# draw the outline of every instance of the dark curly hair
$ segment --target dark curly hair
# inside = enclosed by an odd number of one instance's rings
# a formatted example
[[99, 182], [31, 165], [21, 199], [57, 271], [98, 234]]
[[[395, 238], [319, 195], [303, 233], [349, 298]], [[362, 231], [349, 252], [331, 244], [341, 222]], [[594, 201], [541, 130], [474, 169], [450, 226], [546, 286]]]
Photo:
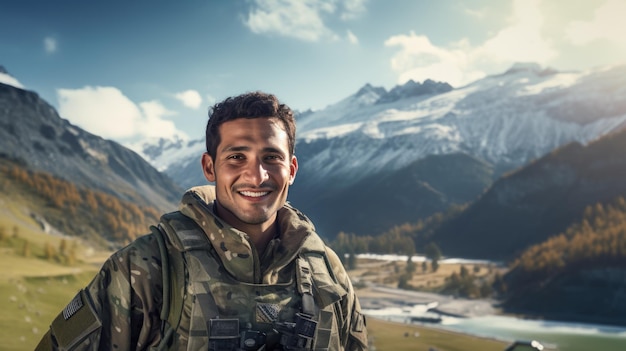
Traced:
[[291, 157], [295, 151], [295, 137], [296, 129], [293, 111], [286, 105], [281, 103], [274, 95], [257, 91], [242, 94], [242, 95], [227, 98], [221, 102], [215, 104], [210, 110], [205, 134], [207, 152], [214, 160], [217, 152], [217, 147], [221, 141], [219, 131], [219, 126], [225, 122], [241, 118], [254, 119], [252, 118], [273, 117], [278, 118], [281, 122], [288, 136], [288, 145]]

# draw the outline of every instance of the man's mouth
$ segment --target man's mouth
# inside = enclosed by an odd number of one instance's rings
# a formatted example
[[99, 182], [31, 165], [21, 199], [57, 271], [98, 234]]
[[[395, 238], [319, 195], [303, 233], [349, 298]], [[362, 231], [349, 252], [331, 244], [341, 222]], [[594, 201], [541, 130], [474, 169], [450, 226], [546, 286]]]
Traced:
[[248, 191], [240, 191], [239, 193], [245, 196], [250, 197], [254, 197], [256, 198], [264, 196], [270, 193], [267, 191], [260, 192]]

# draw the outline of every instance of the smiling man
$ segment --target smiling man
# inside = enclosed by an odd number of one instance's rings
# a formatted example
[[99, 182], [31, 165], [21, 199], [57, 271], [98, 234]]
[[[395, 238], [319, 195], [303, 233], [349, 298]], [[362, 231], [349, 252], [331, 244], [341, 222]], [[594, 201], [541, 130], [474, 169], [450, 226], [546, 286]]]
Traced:
[[287, 203], [288, 191], [296, 176], [298, 165], [295, 153], [295, 123], [292, 110], [269, 94], [254, 92], [229, 98], [213, 106], [206, 129], [207, 152], [202, 155], [202, 168], [207, 180], [215, 184], [192, 188], [183, 195], [179, 211], [163, 215], [158, 227], [112, 255], [88, 287], [80, 291], [56, 319], [38, 346], [38, 350], [62, 349], [67, 350], [216, 350], [367, 350], [367, 336], [364, 317], [348, 276], [337, 255], [322, 242], [308, 218]]

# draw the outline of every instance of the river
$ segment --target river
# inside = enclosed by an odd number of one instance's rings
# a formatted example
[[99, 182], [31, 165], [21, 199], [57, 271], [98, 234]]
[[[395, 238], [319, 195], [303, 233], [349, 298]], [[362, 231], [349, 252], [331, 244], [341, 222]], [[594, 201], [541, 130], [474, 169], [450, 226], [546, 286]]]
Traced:
[[492, 315], [462, 318], [443, 316], [439, 316], [442, 321], [438, 323], [418, 322], [412, 321], [412, 317], [435, 317], [435, 314], [426, 312], [428, 305], [414, 305], [408, 308], [391, 307], [379, 309], [368, 309], [363, 312], [370, 317], [397, 322], [412, 323], [458, 332], [510, 342], [517, 340], [537, 340], [548, 348], [563, 351], [626, 351], [626, 327], [556, 321], [520, 319], [508, 316]]
[[[370, 317], [397, 322], [422, 324], [426, 326], [511, 342], [517, 340], [537, 340], [550, 350], [569, 351], [626, 351], [626, 326], [617, 326], [559, 321], [523, 319], [510, 316], [497, 314], [492, 301], [460, 299], [442, 295], [374, 286], [359, 291], [359, 295], [365, 314]], [[406, 260], [406, 256], [389, 255], [382, 260]], [[368, 258], [381, 259], [381, 256], [367, 255]], [[439, 314], [432, 311], [441, 311], [447, 314]], [[454, 315], [464, 316], [466, 317], [454, 317]], [[427, 319], [431, 322], [422, 322]]]

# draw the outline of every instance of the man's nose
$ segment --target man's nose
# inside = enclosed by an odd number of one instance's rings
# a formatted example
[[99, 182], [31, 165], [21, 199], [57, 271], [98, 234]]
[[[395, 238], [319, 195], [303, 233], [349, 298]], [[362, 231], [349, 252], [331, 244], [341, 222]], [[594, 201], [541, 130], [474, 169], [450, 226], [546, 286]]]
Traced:
[[267, 170], [265, 166], [261, 160], [256, 159], [250, 161], [247, 166], [245, 172], [245, 176], [247, 180], [255, 185], [259, 185], [268, 179], [269, 179], [269, 175]]

